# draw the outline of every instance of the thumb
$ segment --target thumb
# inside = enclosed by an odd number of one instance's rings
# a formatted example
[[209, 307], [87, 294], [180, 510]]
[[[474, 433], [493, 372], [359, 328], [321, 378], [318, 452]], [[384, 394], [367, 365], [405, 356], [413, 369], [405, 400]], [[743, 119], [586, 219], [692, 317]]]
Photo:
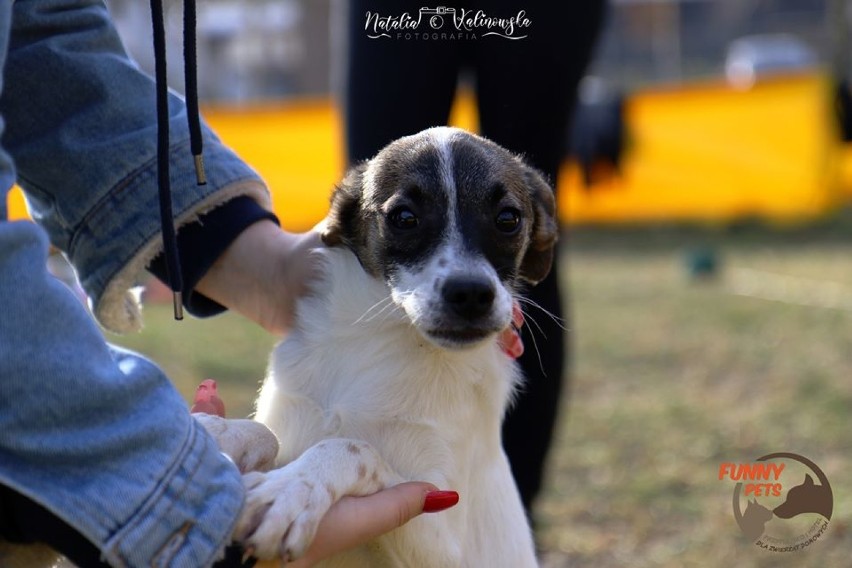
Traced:
[[[314, 563], [327, 557], [372, 540], [403, 525], [413, 518], [424, 512], [427, 495], [433, 496], [437, 490], [436, 486], [423, 482], [406, 482], [365, 497], [344, 497], [331, 508], [321, 522], [314, 540], [306, 554], [291, 566], [295, 567], [310, 566]], [[447, 499], [447, 495], [456, 495], [452, 492], [437, 492], [443, 509], [456, 503], [451, 499]], [[441, 509], [426, 507], [437, 512]]]

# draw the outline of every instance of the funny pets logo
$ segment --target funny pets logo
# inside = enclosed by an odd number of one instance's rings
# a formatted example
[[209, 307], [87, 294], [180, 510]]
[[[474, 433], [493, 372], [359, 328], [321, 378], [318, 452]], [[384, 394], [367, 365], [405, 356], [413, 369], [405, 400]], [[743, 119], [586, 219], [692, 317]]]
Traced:
[[722, 462], [719, 467], [718, 478], [737, 482], [733, 491], [733, 512], [738, 525], [745, 536], [761, 548], [775, 552], [794, 552], [810, 546], [826, 532], [833, 510], [833, 494], [828, 479], [819, 467], [807, 458], [793, 453], [774, 453], [759, 458], [752, 463]]

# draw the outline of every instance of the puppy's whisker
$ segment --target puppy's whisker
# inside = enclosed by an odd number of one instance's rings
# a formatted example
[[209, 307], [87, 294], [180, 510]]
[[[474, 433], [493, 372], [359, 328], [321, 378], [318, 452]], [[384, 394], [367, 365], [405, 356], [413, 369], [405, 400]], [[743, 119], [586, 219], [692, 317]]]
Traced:
[[536, 330], [541, 334], [544, 340], [547, 340], [547, 336], [541, 324], [530, 314], [528, 309], [525, 309], [524, 304], [533, 305], [543, 312], [552, 317], [553, 321], [559, 320], [539, 306], [526, 298], [515, 296], [513, 297], [519, 302], [525, 323], [532, 324], [527, 326], [529, 333], [527, 334], [531, 339], [541, 373], [545, 378], [547, 374], [544, 368], [541, 351], [536, 338]]
[[[389, 302], [392, 301], [390, 297], [385, 297], [368, 308], [359, 318], [354, 321], [352, 325], [356, 325], [362, 323], [367, 323], [385, 311], [389, 305]], [[380, 307], [382, 306], [377, 313], [370, 315], [370, 313]], [[382, 304], [386, 304], [383, 307]]]
[[[524, 318], [524, 322], [533, 324], [535, 327], [544, 338], [547, 339], [547, 335], [544, 330], [542, 326], [536, 319], [528, 310], [524, 309], [524, 307], [521, 303], [521, 310]], [[525, 299], [515, 297], [520, 303]]]
[[[413, 296], [415, 292], [414, 290], [404, 290], [395, 292], [395, 296], [388, 296], [388, 300], [390, 300], [393, 309], [386, 313], [382, 319], [382, 323], [386, 322], [391, 316], [398, 312], [406, 313], [406, 309], [402, 306], [407, 302], [409, 297]], [[411, 316], [416, 318], [416, 313]]]
[[[544, 368], [541, 352], [536, 339], [536, 334], [532, 331], [528, 334], [532, 341], [534, 349], [542, 376], [546, 377], [547, 375], [546, 371]], [[546, 341], [546, 336], [541, 329], [540, 325], [534, 320], [530, 320], [535, 323], [539, 330], [542, 335]]]
[[[388, 300], [385, 304], [381, 309], [366, 320], [366, 322], [371, 322], [375, 320], [380, 317], [382, 317], [382, 323], [387, 319], [388, 315], [394, 312], [397, 306], [395, 304], [389, 297]], [[390, 308], [390, 311], [387, 309]]]
[[389, 311], [382, 320], [381, 323], [383, 326], [394, 314], [398, 313], [398, 312], [399, 311], [396, 309]]
[[[535, 308], [551, 319], [555, 324], [559, 326], [562, 330], [567, 331], [566, 320], [557, 316], [529, 298], [522, 296], [514, 296], [519, 302]], [[525, 310], [525, 315], [529, 313], [529, 312]]]
[[547, 335], [542, 326], [536, 319], [529, 314], [524, 313], [525, 322], [529, 322], [535, 326], [535, 327], [545, 340], [547, 340]]
[[392, 303], [386, 305], [378, 312], [365, 321], [365, 323], [369, 323], [374, 321], [380, 318], [379, 323], [383, 324], [388, 318], [395, 311], [395, 307]]
[[[356, 325], [370, 321], [375, 315], [371, 313], [375, 310], [385, 302], [385, 300], [380, 300], [365, 310], [356, 320], [352, 322], [352, 325]], [[382, 307], [379, 313], [386, 308]]]
[[379, 324], [384, 324], [389, 318], [402, 309], [403, 308], [394, 302], [391, 302], [390, 306], [393, 308], [387, 311], [384, 309], [381, 311], [385, 312]]

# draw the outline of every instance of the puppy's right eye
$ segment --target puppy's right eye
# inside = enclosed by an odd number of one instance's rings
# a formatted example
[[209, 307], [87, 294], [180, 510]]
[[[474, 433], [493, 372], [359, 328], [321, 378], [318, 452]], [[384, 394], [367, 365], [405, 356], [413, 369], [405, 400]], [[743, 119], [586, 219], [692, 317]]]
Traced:
[[419, 220], [415, 213], [406, 207], [398, 207], [391, 211], [388, 217], [389, 223], [396, 229], [405, 231], [415, 229], [419, 224]]
[[508, 207], [501, 210], [495, 218], [495, 222], [498, 229], [502, 232], [508, 234], [514, 234], [520, 226], [521, 221], [520, 212], [516, 209]]

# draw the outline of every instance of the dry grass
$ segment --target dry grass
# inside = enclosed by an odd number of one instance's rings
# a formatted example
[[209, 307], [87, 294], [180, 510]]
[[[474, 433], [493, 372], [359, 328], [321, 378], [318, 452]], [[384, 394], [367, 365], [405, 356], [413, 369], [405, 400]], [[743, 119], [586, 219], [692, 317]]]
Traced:
[[[777, 243], [769, 235], [723, 236], [692, 238], [653, 239], [648, 235], [587, 235], [576, 238], [569, 258], [576, 360], [572, 394], [554, 451], [548, 488], [540, 503], [540, 539], [552, 566], [845, 566], [852, 551], [850, 477], [852, 438], [847, 425], [852, 403], [849, 340], [852, 335], [852, 312], [844, 301], [852, 296], [852, 246], [836, 242], [807, 243], [793, 237]], [[750, 461], [777, 450], [804, 454], [823, 468], [834, 488], [835, 512], [827, 535], [804, 552], [785, 554], [765, 552], [745, 540], [735, 523], [731, 509], [732, 482], [717, 480], [720, 461]], [[717, 280], [690, 282], [687, 261], [696, 246], [715, 251], [723, 266]]]
[[[538, 507], [539, 537], [549, 566], [846, 566], [852, 549], [852, 435], [847, 424], [852, 406], [852, 247], [838, 238], [804, 232], [786, 236], [766, 233], [729, 234], [636, 232], [617, 234], [585, 231], [572, 238], [567, 274], [572, 296], [572, 330], [575, 357], [572, 387], [552, 457], [549, 481]], [[834, 488], [835, 512], [826, 536], [803, 552], [785, 554], [765, 552], [744, 540], [737, 527], [730, 508], [732, 483], [716, 479], [720, 461], [750, 461], [774, 451], [800, 452], [824, 469]], [[169, 323], [168, 309], [153, 305], [147, 312], [147, 331], [120, 341], [149, 355], [164, 366], [188, 398], [201, 378], [217, 378], [233, 416], [248, 415], [273, 340], [232, 315], [205, 322]], [[717, 280], [696, 283], [687, 278], [686, 252], [703, 243], [717, 252], [723, 265]]]

